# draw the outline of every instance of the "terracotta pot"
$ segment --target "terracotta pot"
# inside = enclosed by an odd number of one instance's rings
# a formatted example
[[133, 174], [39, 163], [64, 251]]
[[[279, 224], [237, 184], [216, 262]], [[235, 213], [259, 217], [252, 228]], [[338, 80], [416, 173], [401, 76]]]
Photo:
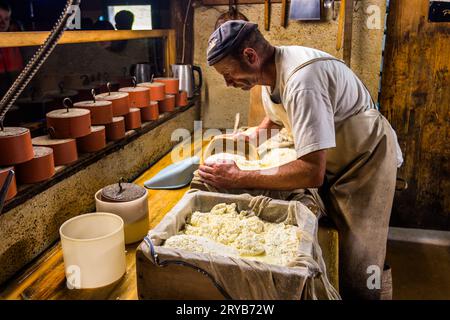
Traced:
[[53, 149], [53, 154], [54, 162], [56, 166], [65, 165], [75, 162], [78, 158], [77, 145], [75, 139], [53, 139], [48, 135], [40, 136], [33, 138], [32, 143], [36, 146], [45, 146], [49, 147]]
[[140, 109], [136, 108], [131, 108], [129, 113], [126, 115], [125, 116], [125, 122], [126, 130], [130, 130], [140, 128], [141, 126], [141, 118]]
[[98, 151], [102, 149], [106, 146], [106, 139], [105, 126], [93, 126], [91, 129], [91, 133], [88, 135], [77, 139], [77, 144], [79, 152], [87, 153], [94, 152]]
[[104, 100], [112, 102], [113, 117], [121, 116], [125, 115], [129, 113], [130, 105], [129, 94], [125, 92], [112, 92], [110, 93], [105, 93], [98, 95], [96, 95], [96, 99], [100, 100]]
[[149, 88], [150, 92], [150, 100], [153, 101], [160, 101], [164, 100], [165, 96], [165, 89], [166, 85], [164, 83], [158, 82], [144, 82], [146, 83], [141, 83], [136, 86]]
[[179, 91], [179, 79], [177, 78], [162, 77], [160, 78], [156, 78], [155, 77], [154, 82], [160, 82], [165, 84], [166, 85], [165, 90], [166, 94], [177, 94]]
[[141, 117], [142, 121], [153, 121], [158, 119], [159, 117], [159, 109], [158, 102], [156, 101], [151, 101], [149, 106], [144, 108], [141, 108]]
[[165, 112], [173, 112], [175, 109], [175, 95], [166, 95], [165, 99], [164, 100], [159, 102], [159, 110], [160, 114], [164, 113]]
[[[7, 201], [13, 198], [17, 193], [17, 188], [16, 179], [15, 175], [14, 175], [8, 189], [6, 196], [5, 201]], [[14, 170], [14, 167], [3, 167], [5, 168], [0, 168], [0, 189], [2, 188], [10, 170]]]
[[176, 106], [179, 107], [183, 107], [188, 105], [188, 99], [187, 92], [185, 91], [179, 91], [177, 95], [176, 96]]
[[91, 125], [102, 125], [107, 124], [112, 122], [113, 116], [113, 110], [111, 101], [101, 100], [94, 101], [85, 101], [74, 103], [74, 107], [86, 109], [90, 111], [91, 119]]
[[67, 109], [58, 109], [47, 113], [47, 127], [49, 131], [52, 138], [62, 139], [67, 138], [76, 138], [88, 135], [91, 131], [91, 120], [90, 111], [86, 109], [72, 108]]
[[125, 92], [129, 94], [130, 104], [130, 108], [140, 108], [148, 106], [150, 101], [150, 91], [148, 88], [144, 87], [127, 87], [119, 89], [119, 92]]
[[16, 166], [17, 174], [17, 179], [20, 183], [27, 184], [35, 183], [47, 180], [53, 176], [55, 172], [55, 167], [53, 153], [53, 148], [36, 146], [33, 147], [35, 155], [33, 159], [27, 162], [20, 164]]
[[125, 120], [123, 116], [119, 116], [121, 117], [114, 117], [112, 123], [106, 125], [106, 137], [108, 141], [114, 141], [122, 139], [125, 135]]
[[28, 129], [19, 127], [5, 127], [3, 131], [0, 130], [0, 166], [7, 166], [22, 163], [33, 159], [34, 155], [31, 139], [30, 131]]

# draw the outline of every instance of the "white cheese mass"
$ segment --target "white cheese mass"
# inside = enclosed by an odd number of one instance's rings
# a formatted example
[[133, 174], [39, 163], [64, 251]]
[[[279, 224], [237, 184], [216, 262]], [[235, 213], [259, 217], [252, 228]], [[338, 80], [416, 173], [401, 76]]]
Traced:
[[177, 235], [171, 237], [165, 241], [164, 246], [194, 252], [237, 257], [265, 262], [277, 265], [285, 266], [296, 257], [301, 237], [300, 229], [296, 226], [279, 223], [272, 223], [264, 221], [247, 211], [238, 212], [235, 203], [229, 204], [222, 203], [213, 207], [211, 212], [194, 212], [186, 222], [185, 228]]

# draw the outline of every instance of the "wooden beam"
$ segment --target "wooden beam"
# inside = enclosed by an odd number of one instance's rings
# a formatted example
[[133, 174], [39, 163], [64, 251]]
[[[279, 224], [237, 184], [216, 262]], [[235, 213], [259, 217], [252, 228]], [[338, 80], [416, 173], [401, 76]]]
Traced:
[[354, 3], [353, 5], [353, 0], [347, 0], [345, 3], [345, 13], [344, 36], [344, 49], [343, 56], [344, 60], [348, 67], [351, 67], [351, 61], [352, 41], [353, 19], [353, 14], [354, 8], [353, 10]]
[[[69, 44], [95, 42], [108, 41], [125, 40], [151, 38], [161, 38], [168, 37], [170, 33], [170, 29], [161, 29], [159, 30], [145, 30], [141, 31], [121, 30], [84, 31], [66, 31], [63, 35], [58, 44]], [[0, 32], [0, 48], [5, 47], [13, 47], [36, 46], [43, 44], [50, 32], [42, 31], [44, 32]]]
[[[177, 48], [176, 55], [176, 62], [178, 63], [193, 64], [194, 48], [194, 33], [193, 26], [194, 12], [193, 1], [185, 0], [172, 0], [170, 9], [171, 23], [171, 28], [176, 31]], [[187, 8], [190, 1], [191, 7]]]
[[[205, 6], [225, 5], [227, 5], [229, 4], [229, 0], [202, 0], [202, 4]], [[264, 4], [264, 0], [236, 0], [237, 5], [246, 4]], [[283, 1], [281, 0], [271, 0], [272, 3], [280, 3]]]
[[166, 38], [165, 59], [165, 75], [170, 77], [171, 73], [171, 65], [176, 63], [177, 53], [177, 43], [176, 34], [175, 30], [170, 30], [168, 37]]

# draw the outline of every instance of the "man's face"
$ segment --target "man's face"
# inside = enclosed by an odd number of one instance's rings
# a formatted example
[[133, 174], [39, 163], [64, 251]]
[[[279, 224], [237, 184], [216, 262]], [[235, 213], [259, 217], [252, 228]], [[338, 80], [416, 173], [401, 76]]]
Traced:
[[254, 57], [250, 57], [250, 60], [245, 54], [240, 62], [234, 58], [230, 57], [226, 57], [221, 60], [217, 63], [213, 65], [217, 72], [218, 72], [223, 76], [227, 86], [232, 86], [236, 88], [240, 88], [243, 90], [250, 90], [254, 86], [258, 84], [258, 79], [260, 74], [257, 59], [255, 61]]
[[11, 14], [9, 11], [2, 9], [0, 9], [0, 32], [4, 32], [8, 31], [10, 24], [10, 18]]

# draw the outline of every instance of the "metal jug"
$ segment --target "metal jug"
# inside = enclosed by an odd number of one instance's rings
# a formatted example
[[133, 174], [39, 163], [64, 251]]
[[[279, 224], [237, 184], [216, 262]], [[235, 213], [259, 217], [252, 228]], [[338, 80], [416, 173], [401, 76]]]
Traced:
[[[188, 98], [192, 98], [194, 94], [199, 93], [202, 86], [202, 73], [201, 68], [197, 66], [193, 66], [189, 64], [175, 64], [171, 66], [172, 68], [173, 77], [178, 78], [179, 80], [179, 89], [187, 92]], [[195, 86], [195, 82], [194, 71], [198, 72], [199, 83], [198, 86]]]
[[153, 74], [155, 73], [155, 68], [153, 64], [147, 63], [139, 63], [137, 64], [133, 64], [130, 69], [130, 73], [131, 75], [136, 77], [137, 83], [150, 82]]

